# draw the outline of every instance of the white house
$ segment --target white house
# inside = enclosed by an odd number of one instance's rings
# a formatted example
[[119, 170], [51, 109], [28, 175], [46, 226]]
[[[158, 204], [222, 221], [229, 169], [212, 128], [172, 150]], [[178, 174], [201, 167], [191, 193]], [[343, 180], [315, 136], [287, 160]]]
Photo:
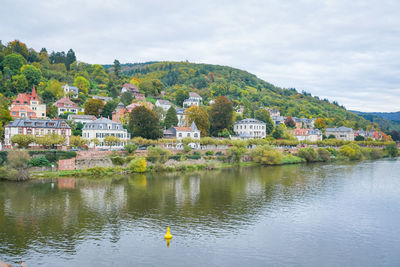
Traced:
[[86, 123], [94, 121], [96, 118], [95, 116], [91, 115], [77, 115], [72, 114], [68, 115], [68, 120], [71, 120], [77, 122], [75, 123], [79, 123], [86, 124]]
[[60, 115], [64, 114], [65, 113], [72, 113], [77, 114], [78, 112], [82, 112], [85, 110], [82, 108], [78, 107], [76, 103], [72, 102], [68, 97], [63, 97], [55, 102], [53, 105], [57, 107], [57, 114]]
[[172, 105], [172, 103], [170, 101], [166, 100], [159, 100], [161, 99], [157, 100], [155, 104], [157, 107], [161, 107], [164, 111], [168, 111], [168, 110]]
[[[108, 136], [114, 136], [119, 138], [122, 141], [112, 147], [123, 147], [126, 143], [126, 142], [130, 140], [130, 135], [127, 130], [123, 128], [122, 124], [113, 121], [105, 118], [100, 118], [90, 122], [86, 123], [82, 130], [82, 137], [86, 139], [92, 139], [97, 138], [100, 143], [97, 147], [104, 148], [110, 147], [104, 143], [104, 138]], [[94, 147], [93, 141], [89, 146]]]
[[176, 110], [178, 121], [178, 125], [176, 126], [182, 127], [186, 125], [186, 120], [185, 122], [186, 117], [185, 113], [186, 109], [184, 108], [176, 108]]
[[304, 129], [298, 128], [296, 129], [291, 131], [291, 132], [298, 141], [312, 141], [310, 142], [322, 141], [322, 132], [318, 129]]
[[[71, 129], [69, 125], [63, 120], [55, 120], [35, 119], [31, 119], [26, 118], [22, 119], [18, 119], [9, 122], [9, 124], [5, 126], [5, 145], [9, 147], [11, 146], [11, 139], [13, 136], [18, 134], [27, 135], [39, 136], [40, 137], [52, 134], [56, 134], [61, 135], [65, 137], [65, 145], [69, 145], [69, 139], [71, 135]], [[34, 144], [31, 145], [34, 146]]]
[[353, 129], [348, 127], [340, 126], [342, 127], [334, 128], [327, 128], [325, 133], [328, 138], [330, 135], [334, 135], [336, 139], [340, 140], [349, 141], [354, 141], [354, 137], [355, 137]]
[[70, 85], [66, 84], [61, 88], [64, 90], [64, 94], [66, 95], [70, 93], [75, 97], [77, 97], [79, 93], [79, 91], [78, 87], [72, 86], [68, 86]]
[[242, 139], [261, 138], [265, 138], [266, 136], [266, 123], [263, 122], [256, 119], [248, 118], [240, 121], [235, 122], [234, 127], [234, 132]]
[[[175, 127], [173, 126], [166, 130], [164, 130], [164, 138], [169, 139], [174, 139], [181, 140], [185, 138], [189, 138], [199, 140], [201, 135], [200, 134], [200, 130], [199, 130], [194, 122], [193, 121], [190, 127]], [[200, 143], [196, 143], [194, 142], [189, 144], [190, 147], [194, 149], [196, 148], [200, 148]], [[177, 149], [181, 149], [183, 148], [183, 144], [182, 143], [178, 143], [176, 147]]]
[[183, 107], [190, 107], [194, 105], [199, 106], [202, 100], [202, 97], [196, 93], [192, 92], [189, 93], [189, 98], [183, 101]]

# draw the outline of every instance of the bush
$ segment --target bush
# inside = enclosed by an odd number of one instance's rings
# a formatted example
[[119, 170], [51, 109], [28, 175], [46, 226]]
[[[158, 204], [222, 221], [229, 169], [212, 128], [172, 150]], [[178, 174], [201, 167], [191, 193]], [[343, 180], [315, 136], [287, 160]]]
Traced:
[[390, 157], [397, 157], [399, 153], [398, 154], [398, 149], [396, 145], [396, 143], [392, 143], [387, 145], [386, 145], [384, 149], [383, 149], [386, 155], [388, 155]]
[[118, 156], [116, 157], [112, 157], [111, 160], [114, 166], [115, 165], [122, 166], [125, 162], [124, 158]]
[[318, 157], [317, 152], [313, 149], [315, 148], [309, 147], [305, 147], [307, 148], [300, 148], [297, 153], [297, 157], [298, 156], [305, 159], [308, 162], [314, 162], [316, 161]]
[[49, 161], [47, 160], [45, 156], [41, 155], [43, 156], [35, 157], [31, 158], [30, 162], [29, 163], [30, 166], [40, 167], [45, 166], [49, 166], [51, 165]]
[[129, 168], [132, 172], [141, 173], [146, 172], [147, 168], [147, 162], [145, 158], [143, 157], [137, 157], [131, 161], [129, 167]]
[[222, 156], [224, 154], [220, 151], [218, 151], [218, 153], [217, 151], [215, 155], [218, 156]]
[[192, 159], [196, 160], [201, 159], [201, 155], [195, 154], [191, 154], [193, 155], [186, 155], [187, 160], [188, 159]]
[[148, 157], [147, 155], [148, 160], [154, 163], [161, 163], [161, 164], [165, 163], [168, 159], [170, 152], [171, 151], [162, 148], [158, 146], [154, 147], [149, 147], [148, 150]]
[[95, 176], [102, 176], [106, 174], [106, 168], [102, 167], [92, 167], [94, 168], [90, 168], [86, 170], [90, 175]]
[[126, 151], [130, 154], [134, 153], [138, 147], [136, 144], [133, 143], [129, 143], [124, 146], [125, 151]]
[[246, 153], [247, 149], [245, 147], [241, 146], [233, 146], [230, 150], [231, 155], [234, 163], [240, 163], [242, 156]]
[[190, 146], [186, 145], [184, 145], [184, 152], [187, 153], [191, 151], [192, 150]]
[[7, 157], [8, 165], [6, 166], [7, 172], [7, 176], [6, 178], [11, 180], [22, 181], [29, 179], [29, 167], [30, 157], [28, 152], [24, 150], [11, 150], [10, 152], [9, 150]]
[[176, 161], [180, 161], [182, 156], [181, 154], [177, 154], [175, 155], [169, 156], [169, 159], [176, 160]]
[[132, 155], [133, 156], [127, 156], [125, 159], [125, 163], [129, 163], [136, 157]]
[[281, 164], [294, 164], [306, 162], [306, 160], [302, 158], [295, 156], [291, 154], [287, 154], [289, 155], [284, 155], [282, 159]]
[[375, 148], [371, 148], [369, 155], [369, 158], [372, 159], [379, 159], [383, 157], [383, 153], [382, 150], [377, 149]]
[[7, 151], [0, 151], [0, 166], [6, 163], [7, 161]]
[[70, 159], [76, 157], [77, 153], [74, 151], [66, 151], [52, 150], [49, 150], [45, 151], [29, 151], [29, 155], [31, 156], [36, 155], [44, 155], [46, 158], [50, 163], [54, 163], [62, 159]]
[[264, 145], [262, 146], [258, 146], [251, 154], [254, 161], [265, 165], [276, 165], [281, 163], [282, 159], [282, 153], [278, 150], [268, 145]]
[[207, 150], [205, 154], [208, 156], [210, 156], [214, 155], [214, 152], [210, 150], [208, 152]]
[[354, 144], [348, 144], [350, 145], [345, 145], [341, 146], [338, 152], [339, 156], [340, 156], [343, 158], [345, 158], [351, 160], [361, 160], [362, 158], [362, 154], [361, 150], [359, 146]]
[[318, 148], [317, 152], [318, 156], [318, 157], [320, 160], [325, 162], [330, 160], [331, 156], [331, 153], [325, 148]]

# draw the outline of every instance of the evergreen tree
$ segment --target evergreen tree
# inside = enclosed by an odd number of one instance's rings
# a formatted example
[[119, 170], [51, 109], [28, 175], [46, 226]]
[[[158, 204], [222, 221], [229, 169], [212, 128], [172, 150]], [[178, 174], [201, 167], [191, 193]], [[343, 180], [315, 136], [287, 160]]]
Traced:
[[269, 111], [266, 109], [258, 109], [254, 114], [256, 119], [257, 119], [266, 123], [266, 135], [268, 135], [272, 132], [274, 128], [274, 124], [270, 115]]
[[67, 70], [70, 70], [70, 66], [72, 63], [76, 61], [76, 57], [74, 52], [71, 48], [67, 53], [65, 61], [65, 63]]
[[232, 125], [233, 121], [233, 105], [231, 101], [229, 101], [229, 99], [224, 96], [219, 96], [221, 97], [216, 98], [215, 102], [211, 105], [210, 116], [210, 127], [211, 135], [216, 136], [218, 135], [218, 133], [225, 129], [229, 129]]
[[114, 71], [115, 75], [119, 78], [121, 77], [121, 66], [120, 62], [116, 59], [114, 61]]
[[172, 126], [177, 126], [178, 123], [178, 119], [177, 114], [175, 108], [171, 106], [168, 110], [164, 121], [164, 125], [166, 128], [167, 129], [171, 127]]

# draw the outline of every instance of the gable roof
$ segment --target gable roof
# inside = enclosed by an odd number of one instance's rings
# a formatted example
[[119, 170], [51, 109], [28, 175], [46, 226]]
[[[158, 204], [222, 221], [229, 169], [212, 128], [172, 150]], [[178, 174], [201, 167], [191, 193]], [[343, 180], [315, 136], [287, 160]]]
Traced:
[[58, 129], [56, 128], [70, 129], [70, 126], [63, 120], [54, 120], [36, 119], [32, 120], [32, 119], [25, 118], [23, 119], [17, 119], [13, 121], [9, 122], [9, 124], [5, 126], [8, 127], [22, 127], [43, 128], [51, 128]]
[[72, 101], [67, 97], [64, 97], [56, 101], [53, 105], [57, 106], [58, 107], [65, 107], [66, 104], [70, 105], [69, 107], [77, 108], [75, 107], [77, 107], [76, 103], [75, 103]]

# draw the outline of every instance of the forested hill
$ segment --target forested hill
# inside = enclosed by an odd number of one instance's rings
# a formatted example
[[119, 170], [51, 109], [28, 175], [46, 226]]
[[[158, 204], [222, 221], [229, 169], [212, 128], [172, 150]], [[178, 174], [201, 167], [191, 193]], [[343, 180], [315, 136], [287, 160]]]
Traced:
[[378, 124], [383, 131], [387, 133], [391, 133], [394, 131], [400, 132], [400, 112], [387, 113], [369, 112], [351, 111], [354, 113], [358, 115], [371, 122]]
[[[205, 106], [218, 96], [227, 96], [233, 103], [235, 107], [244, 106], [244, 117], [253, 117], [255, 111], [260, 107], [278, 107], [283, 116], [314, 118], [320, 117], [325, 119], [326, 127], [337, 126], [345, 126], [358, 129], [370, 127], [371, 123], [359, 116], [348, 111], [337, 103], [322, 99], [305, 92], [298, 92], [294, 89], [282, 89], [258, 78], [254, 75], [245, 71], [225, 66], [206, 64], [197, 64], [186, 62], [155, 62], [122, 64], [116, 59], [112, 65], [89, 64], [79, 61], [72, 48], [67, 52], [61, 51], [55, 52], [43, 47], [39, 52], [16, 40], [4, 44], [0, 43], [0, 115], [9, 113], [7, 109], [11, 101], [19, 93], [30, 92], [34, 84], [42, 102], [47, 105], [49, 118], [55, 115], [51, 108], [53, 103], [65, 94], [61, 87], [65, 83], [79, 87], [79, 97], [71, 99], [81, 107], [94, 95], [110, 96], [115, 100], [105, 108], [102, 115], [108, 117], [119, 101], [130, 103], [133, 99], [120, 97], [121, 88], [124, 83], [134, 83], [147, 98], [153, 102], [157, 98], [165, 98], [180, 106], [189, 92], [197, 92], [203, 97]], [[0, 118], [0, 133], [1, 127], [9, 118], [4, 119]]]
[[[205, 103], [221, 95], [226, 96], [232, 100], [235, 105], [243, 105], [245, 108], [245, 117], [250, 117], [255, 110], [261, 106], [268, 107], [278, 107], [284, 116], [301, 117], [312, 118], [321, 117], [326, 119], [327, 126], [339, 126], [343, 125], [354, 128], [364, 128], [371, 123], [353, 113], [346, 110], [343, 106], [339, 106], [337, 102], [330, 102], [326, 99], [321, 99], [306, 92], [298, 92], [294, 89], [282, 89], [271, 84], [246, 71], [241, 70], [226, 66], [206, 64], [198, 64], [186, 62], [159, 62], [157, 63], [146, 63], [134, 65], [122, 65], [122, 71], [125, 75], [137, 77], [140, 80], [146, 80], [161, 81], [165, 89], [166, 94], [165, 97], [175, 102], [175, 93], [180, 89], [198, 92], [205, 99]], [[149, 94], [156, 94], [159, 92], [145, 92]]]

